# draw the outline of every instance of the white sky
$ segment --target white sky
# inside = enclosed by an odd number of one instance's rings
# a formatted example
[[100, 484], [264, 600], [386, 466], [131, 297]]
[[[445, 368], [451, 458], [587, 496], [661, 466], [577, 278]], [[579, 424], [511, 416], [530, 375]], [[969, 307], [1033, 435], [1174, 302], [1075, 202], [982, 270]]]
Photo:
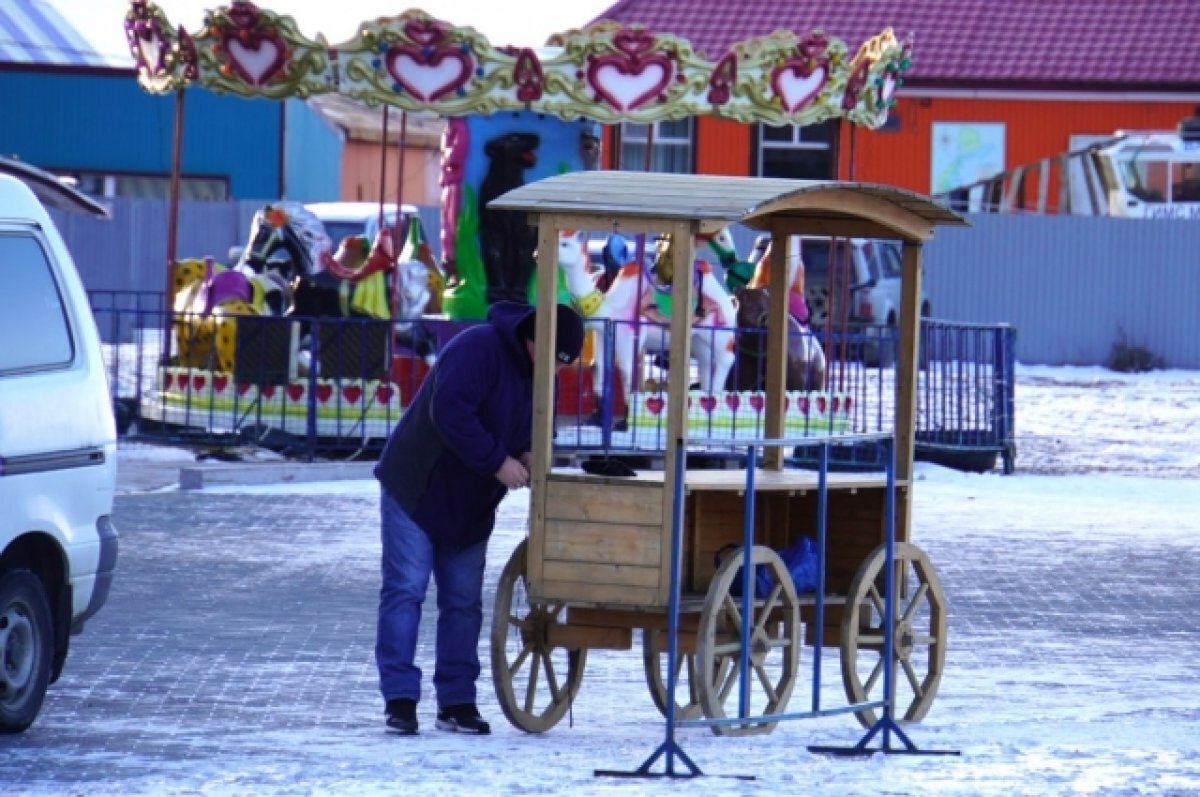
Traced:
[[[458, 26], [474, 27], [496, 45], [506, 44], [536, 46], [543, 44], [550, 34], [585, 24], [614, 4], [616, 0], [509, 0], [505, 2], [487, 2], [483, 0], [426, 0], [422, 3], [410, 3], [403, 0], [264, 0], [258, 7], [294, 17], [301, 31], [312, 37], [321, 32], [332, 45], [352, 38], [360, 23], [382, 17], [395, 16], [410, 8], [417, 8]], [[50, 0], [103, 54], [128, 54], [123, 29], [124, 16], [130, 4], [126, 0]], [[205, 10], [233, 4], [206, 0], [159, 0], [158, 4], [173, 24], [194, 33], [202, 27]]]

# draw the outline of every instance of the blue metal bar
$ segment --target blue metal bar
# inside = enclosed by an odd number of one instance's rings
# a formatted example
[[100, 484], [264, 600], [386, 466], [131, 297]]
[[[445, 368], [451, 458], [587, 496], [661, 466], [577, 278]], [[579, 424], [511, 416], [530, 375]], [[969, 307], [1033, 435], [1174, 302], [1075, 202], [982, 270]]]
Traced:
[[746, 461], [746, 481], [744, 505], [742, 563], [742, 619], [740, 633], [739, 680], [739, 707], [738, 716], [744, 718], [749, 717], [749, 694], [750, 684], [749, 665], [750, 631], [753, 615], [754, 595], [752, 591], [756, 583], [756, 576], [752, 562], [752, 550], [754, 543], [755, 479], [758, 465], [758, 448], [750, 444], [747, 448]]
[[824, 595], [825, 591], [828, 502], [827, 480], [829, 456], [829, 444], [825, 443], [820, 447], [818, 457], [818, 540], [817, 544], [819, 565], [818, 574], [818, 582], [815, 597], [816, 602], [814, 610], [815, 627], [812, 697], [812, 707], [814, 712], [820, 712], [821, 663], [825, 617]]
[[[663, 743], [634, 771], [594, 770], [594, 776], [652, 777], [660, 774], [649, 771], [660, 758], [664, 759], [666, 777], [694, 777], [704, 774], [678, 744], [675, 738], [677, 723], [675, 716], [676, 660], [678, 653], [678, 634], [681, 584], [682, 542], [686, 454], [686, 448], [682, 439], [676, 439], [675, 479], [672, 510], [672, 533], [668, 619], [667, 666], [665, 735]], [[676, 758], [687, 768], [686, 772], [676, 771]]]

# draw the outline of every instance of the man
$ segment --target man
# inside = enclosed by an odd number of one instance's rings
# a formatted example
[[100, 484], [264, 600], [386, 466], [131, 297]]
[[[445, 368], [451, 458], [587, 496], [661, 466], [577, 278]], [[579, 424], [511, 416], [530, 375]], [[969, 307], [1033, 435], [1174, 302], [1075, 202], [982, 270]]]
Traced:
[[[486, 550], [498, 506], [508, 490], [529, 486], [535, 307], [500, 301], [489, 309], [488, 322], [460, 332], [445, 348], [390, 437], [374, 472], [381, 485], [382, 580], [378, 621], [376, 654], [388, 730], [403, 735], [416, 735], [421, 672], [414, 662], [421, 610], [431, 573], [437, 585], [438, 618], [433, 682], [438, 704], [436, 728], [485, 735], [491, 728], [477, 711], [475, 682], [481, 672], [477, 649], [482, 623], [482, 592]], [[569, 307], [558, 304], [556, 360], [567, 365], [578, 357], [584, 339], [583, 319]]]

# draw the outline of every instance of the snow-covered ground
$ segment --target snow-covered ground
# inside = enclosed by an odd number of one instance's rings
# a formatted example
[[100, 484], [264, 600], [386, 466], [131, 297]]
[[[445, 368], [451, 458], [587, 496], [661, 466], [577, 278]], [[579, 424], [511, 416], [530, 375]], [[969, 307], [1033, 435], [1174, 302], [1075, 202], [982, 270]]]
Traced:
[[[664, 740], [664, 727], [647, 698], [640, 653], [599, 652], [590, 657], [573, 719], [538, 737], [510, 728], [496, 707], [485, 657], [480, 704], [496, 730], [490, 738], [467, 738], [426, 730], [414, 739], [387, 738], [380, 726], [356, 728], [342, 736], [264, 727], [254, 754], [181, 764], [177, 788], [196, 795], [262, 793], [281, 764], [262, 752], [264, 745], [311, 757], [296, 783], [268, 790], [284, 794], [631, 794], [691, 791], [703, 794], [902, 795], [1200, 795], [1200, 641], [1196, 618], [1200, 600], [1200, 372], [1168, 371], [1130, 377], [1096, 368], [1020, 367], [1017, 390], [1017, 473], [965, 474], [921, 463], [914, 492], [914, 540], [929, 551], [948, 585], [951, 639], [943, 682], [927, 719], [906, 729], [920, 749], [960, 751], [958, 756], [882, 756], [848, 760], [810, 754], [806, 744], [855, 744], [863, 730], [848, 715], [785, 723], [769, 736], [720, 739], [704, 729], [679, 730], [678, 743], [709, 777], [689, 782], [594, 777], [594, 769], [633, 770]], [[527, 499], [518, 493], [504, 503], [487, 570], [490, 585], [525, 530]], [[222, 488], [226, 492], [325, 494], [371, 507], [377, 495], [374, 482], [353, 482]], [[331, 543], [320, 555], [370, 567], [379, 542], [361, 535]], [[826, 666], [828, 706], [841, 698], [836, 659], [830, 652]], [[171, 782], [161, 780], [141, 792], [137, 783], [114, 784], [116, 794], [172, 792]], [[168, 456], [138, 447], [124, 447], [123, 458]], [[751, 782], [723, 775], [754, 775]]]

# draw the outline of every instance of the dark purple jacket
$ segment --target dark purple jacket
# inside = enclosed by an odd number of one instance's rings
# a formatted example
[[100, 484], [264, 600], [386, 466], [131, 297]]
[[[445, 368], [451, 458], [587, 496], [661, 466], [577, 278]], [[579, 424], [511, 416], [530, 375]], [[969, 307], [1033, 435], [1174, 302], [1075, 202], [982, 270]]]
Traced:
[[508, 490], [494, 477], [507, 456], [518, 458], [530, 450], [532, 415], [532, 363], [518, 328], [536, 312], [534, 306], [497, 301], [489, 310], [488, 322], [463, 330], [448, 343], [391, 435], [373, 472], [383, 487], [436, 544], [464, 547], [486, 540], [493, 529], [496, 508]]

